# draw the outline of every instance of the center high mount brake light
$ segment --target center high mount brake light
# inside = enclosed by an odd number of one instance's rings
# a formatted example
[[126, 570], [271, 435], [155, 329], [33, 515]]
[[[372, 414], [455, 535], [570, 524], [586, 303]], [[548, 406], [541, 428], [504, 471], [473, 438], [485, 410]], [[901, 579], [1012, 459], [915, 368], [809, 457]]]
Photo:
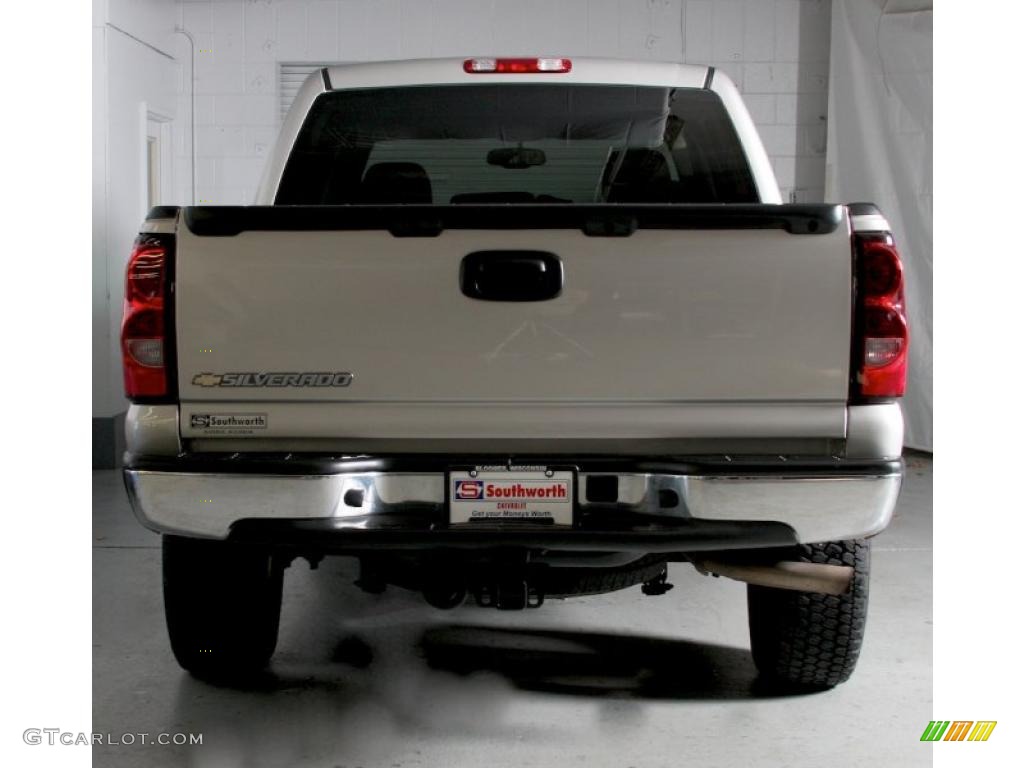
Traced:
[[463, 68], [466, 73], [473, 74], [512, 74], [535, 73], [553, 74], [570, 72], [572, 67], [571, 59], [564, 58], [471, 58], [464, 61]]

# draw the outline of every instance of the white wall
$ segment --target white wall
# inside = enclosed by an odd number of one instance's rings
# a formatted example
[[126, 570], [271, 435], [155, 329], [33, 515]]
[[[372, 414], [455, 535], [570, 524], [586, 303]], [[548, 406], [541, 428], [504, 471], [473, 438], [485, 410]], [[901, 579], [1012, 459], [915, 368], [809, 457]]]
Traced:
[[180, 88], [179, 66], [171, 52], [176, 13], [174, 0], [102, 0], [94, 3], [93, 36], [93, 318], [93, 417], [110, 417], [125, 410], [120, 363], [119, 341], [124, 269], [132, 243], [146, 209], [143, 182], [144, 116], [147, 109], [175, 119]]
[[110, 302], [108, 286], [106, 199], [107, 190], [106, 171], [106, 130], [107, 100], [105, 27], [94, 22], [92, 33], [93, 74], [92, 143], [93, 155], [92, 178], [92, 413], [94, 417], [113, 416], [111, 369], [110, 327]]
[[[264, 159], [278, 127], [277, 63], [314, 63], [469, 55], [484, 53], [525, 53], [668, 60], [712, 64], [726, 71], [738, 84], [760, 129], [786, 199], [793, 191], [800, 202], [823, 199], [830, 18], [831, 4], [823, 0], [430, 0], [178, 0], [180, 21], [196, 39], [197, 203], [240, 204], [252, 202]], [[189, 146], [184, 140], [178, 144], [179, 196], [189, 201]], [[187, 68], [178, 114], [189, 115]]]
[[933, 446], [932, 355], [933, 351], [932, 110], [932, 13], [929, 2], [920, 0], [871, 3], [860, 0], [834, 0], [831, 92], [833, 121], [829, 125], [828, 193], [840, 200], [867, 200], [878, 204], [890, 223], [903, 260], [907, 289], [906, 304], [910, 333], [909, 364], [906, 395], [902, 402], [906, 425], [905, 446], [931, 451]]

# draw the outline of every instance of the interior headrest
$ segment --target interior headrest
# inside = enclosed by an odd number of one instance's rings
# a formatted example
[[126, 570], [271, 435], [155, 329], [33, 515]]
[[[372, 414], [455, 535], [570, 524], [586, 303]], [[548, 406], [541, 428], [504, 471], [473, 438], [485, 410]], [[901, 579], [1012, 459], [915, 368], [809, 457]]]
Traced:
[[[614, 178], [613, 185], [636, 185], [670, 180], [668, 165], [665, 156], [657, 150], [642, 148], [627, 149], [624, 158]], [[606, 168], [605, 176], [609, 178], [618, 159], [618, 151], [612, 153]]]
[[429, 178], [421, 165], [409, 162], [381, 162], [371, 166], [366, 170], [362, 183], [362, 202], [372, 204], [432, 204], [432, 190]]

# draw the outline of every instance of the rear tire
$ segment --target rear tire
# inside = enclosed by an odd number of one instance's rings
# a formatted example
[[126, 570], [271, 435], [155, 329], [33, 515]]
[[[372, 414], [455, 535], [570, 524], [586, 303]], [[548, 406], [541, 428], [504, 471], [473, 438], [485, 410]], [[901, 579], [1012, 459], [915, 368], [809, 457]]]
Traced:
[[870, 560], [870, 544], [863, 539], [801, 546], [798, 561], [853, 566], [854, 575], [850, 590], [845, 594], [837, 596], [748, 585], [748, 615], [752, 653], [756, 667], [768, 683], [786, 688], [827, 689], [846, 681], [851, 675], [857, 663], [866, 625]]
[[201, 678], [212, 679], [245, 676], [263, 668], [273, 654], [277, 639], [281, 602], [283, 570], [266, 550], [227, 542], [163, 536], [163, 585], [166, 621], [172, 650], [180, 666]]

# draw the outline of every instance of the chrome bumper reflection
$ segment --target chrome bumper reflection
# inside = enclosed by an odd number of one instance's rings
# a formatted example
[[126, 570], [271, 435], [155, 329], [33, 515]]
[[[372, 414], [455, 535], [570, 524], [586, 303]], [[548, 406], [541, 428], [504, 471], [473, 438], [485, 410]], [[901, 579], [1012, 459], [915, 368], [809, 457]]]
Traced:
[[[132, 508], [144, 526], [160, 532], [211, 538], [226, 538], [233, 523], [243, 519], [331, 519], [356, 531], [374, 516], [400, 511], [422, 513], [425, 522], [444, 518], [445, 476], [442, 472], [420, 473], [380, 472], [308, 475], [221, 473], [192, 473], [127, 469], [125, 477]], [[589, 502], [584, 498], [588, 478], [610, 473], [579, 473], [580, 506], [583, 511], [629, 513], [673, 519], [686, 518], [726, 521], [782, 522], [794, 529], [800, 542], [809, 543], [871, 536], [883, 530], [891, 519], [901, 484], [902, 473], [820, 476], [618, 474], [618, 493], [616, 502]]]

